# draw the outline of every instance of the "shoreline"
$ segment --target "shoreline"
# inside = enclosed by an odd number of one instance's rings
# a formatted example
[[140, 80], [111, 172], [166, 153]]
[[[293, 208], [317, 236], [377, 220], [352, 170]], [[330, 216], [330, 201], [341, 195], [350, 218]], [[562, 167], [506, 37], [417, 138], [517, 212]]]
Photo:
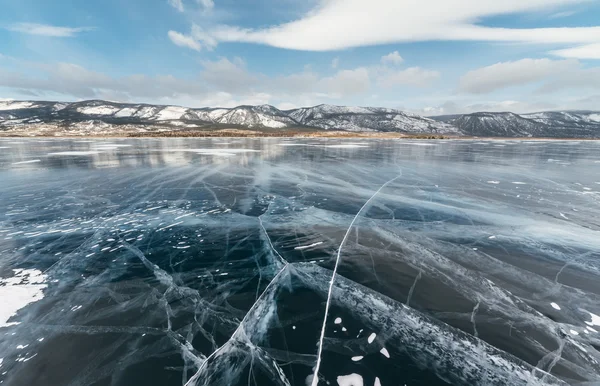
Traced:
[[530, 141], [537, 140], [552, 141], [598, 141], [600, 138], [573, 138], [551, 137], [484, 137], [458, 136], [439, 134], [412, 134], [393, 132], [357, 132], [335, 131], [301, 132], [291, 132], [287, 131], [275, 132], [266, 132], [232, 129], [234, 130], [206, 131], [197, 131], [183, 132], [179, 131], [159, 132], [117, 132], [93, 134], [86, 134], [64, 133], [59, 135], [55, 132], [47, 133], [5, 132], [0, 132], [0, 139], [20, 138], [18, 139], [37, 138], [70, 139], [93, 138], [99, 139], [106, 138], [128, 138], [132, 139], [149, 138], [281, 138], [304, 139], [394, 139], [421, 140], [501, 140]]

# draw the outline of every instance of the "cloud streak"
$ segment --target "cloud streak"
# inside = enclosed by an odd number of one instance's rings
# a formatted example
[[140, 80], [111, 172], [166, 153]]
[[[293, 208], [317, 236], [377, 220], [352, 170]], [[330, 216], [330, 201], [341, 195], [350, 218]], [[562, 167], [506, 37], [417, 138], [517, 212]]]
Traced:
[[503, 1], [491, 0], [423, 0], [418, 2], [390, 0], [372, 0], [367, 3], [363, 0], [320, 0], [316, 8], [304, 16], [292, 22], [256, 29], [222, 25], [207, 30], [204, 36], [194, 37], [201, 42], [204, 37], [216, 42], [242, 42], [263, 44], [286, 49], [317, 51], [337, 50], [355, 47], [395, 43], [438, 40], [445, 41], [481, 41], [539, 43], [590, 44], [600, 42], [600, 27], [530, 28], [521, 29], [513, 28], [488, 27], [476, 23], [481, 19], [492, 16], [540, 11], [582, 3], [586, 0], [507, 0]]
[[10, 31], [33, 35], [52, 37], [72, 37], [82, 32], [94, 30], [94, 27], [66, 27], [49, 25], [32, 23], [14, 23], [5, 28]]
[[556, 56], [567, 58], [592, 59], [600, 59], [600, 43], [596, 43], [598, 44], [593, 44], [580, 46], [566, 49], [551, 51], [550, 53]]
[[190, 36], [184, 35], [175, 31], [169, 31], [168, 34], [169, 39], [176, 45], [180, 47], [185, 47], [196, 51], [200, 51], [202, 47], [201, 44]]
[[180, 12], [184, 12], [184, 6], [182, 0], [168, 0], [168, 4]]
[[527, 84], [544, 80], [552, 76], [557, 76], [564, 72], [577, 70], [579, 63], [575, 60], [571, 60], [531, 59], [527, 58], [522, 60], [507, 62], [502, 62], [470, 71], [461, 77], [459, 81], [459, 91], [467, 93], [480, 94], [488, 93], [505, 88], [513, 86], [520, 86]]

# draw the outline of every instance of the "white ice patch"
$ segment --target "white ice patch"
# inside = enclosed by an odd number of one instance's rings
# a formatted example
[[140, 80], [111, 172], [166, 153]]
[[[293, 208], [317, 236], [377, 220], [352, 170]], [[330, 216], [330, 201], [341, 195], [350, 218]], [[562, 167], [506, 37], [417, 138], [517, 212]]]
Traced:
[[27, 164], [38, 163], [42, 161], [38, 159], [36, 159], [34, 160], [23, 161], [12, 163], [12, 165], [18, 165]]
[[0, 328], [18, 324], [8, 322], [19, 310], [31, 303], [37, 302], [43, 298], [43, 290], [48, 286], [44, 283], [47, 277], [40, 271], [35, 269], [15, 269], [13, 277], [5, 278], [0, 278], [0, 304], [3, 304], [0, 308]]
[[528, 183], [516, 181], [514, 182], [512, 182], [512, 184], [519, 185], [525, 185]]
[[375, 379], [374, 386], [381, 386], [381, 383], [379, 378], [377, 376]]
[[599, 316], [588, 311], [584, 311], [589, 313], [592, 319], [590, 322], [584, 322], [589, 326], [600, 326], [600, 316]]
[[354, 356], [356, 357], [352, 357], [351, 360], [355, 362], [361, 361], [364, 357], [365, 356]]
[[387, 349], [386, 348], [382, 348], [380, 351], [380, 353], [386, 357], [386, 358], [390, 358], [390, 355]]
[[371, 344], [375, 339], [377, 335], [376, 333], [372, 333], [368, 338], [368, 343]]
[[341, 144], [337, 145], [326, 145], [323, 147], [330, 148], [365, 148], [369, 147], [367, 145], [355, 144]]
[[342, 322], [342, 318], [339, 317], [335, 319], [334, 323], [337, 325], [341, 324]]
[[95, 149], [102, 150], [109, 150], [126, 147], [130, 147], [133, 145], [123, 144], [97, 144], [99, 145], [95, 146]]
[[166, 149], [163, 151], [178, 152], [191, 152], [203, 155], [224, 156], [232, 156], [237, 154], [259, 152], [259, 150], [238, 148], [213, 149], [188, 149], [183, 148], [179, 149]]
[[559, 211], [560, 216], [564, 218], [565, 219], [569, 220], [569, 218], [564, 214], [560, 212]]
[[559, 310], [561, 310], [561, 307], [556, 303], [552, 302], [551, 305], [554, 309]]
[[304, 246], [300, 246], [293, 248], [296, 250], [302, 250], [310, 248], [323, 244], [323, 242], [318, 242], [308, 245]]
[[576, 331], [572, 329], [570, 331], [571, 334], [576, 336], [580, 334]]
[[338, 376], [337, 379], [338, 386], [364, 386], [364, 382], [362, 376], [358, 374], [349, 374], [351, 375], [342, 376]]
[[64, 151], [66, 152], [62, 152], [48, 153], [48, 156], [81, 156], [92, 155], [96, 155], [102, 153], [99, 151]]
[[488, 184], [500, 184], [500, 181], [487, 181]]

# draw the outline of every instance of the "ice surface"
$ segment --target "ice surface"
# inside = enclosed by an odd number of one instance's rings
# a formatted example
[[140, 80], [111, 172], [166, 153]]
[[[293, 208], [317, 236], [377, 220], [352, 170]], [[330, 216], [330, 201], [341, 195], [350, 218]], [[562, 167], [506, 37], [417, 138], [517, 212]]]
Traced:
[[600, 142], [495, 141], [311, 140], [284, 141], [277, 139], [180, 139], [117, 139], [92, 141], [9, 139], [1, 141], [0, 174], [0, 381], [4, 385], [299, 385], [545, 385], [600, 383], [600, 195], [598, 188]]

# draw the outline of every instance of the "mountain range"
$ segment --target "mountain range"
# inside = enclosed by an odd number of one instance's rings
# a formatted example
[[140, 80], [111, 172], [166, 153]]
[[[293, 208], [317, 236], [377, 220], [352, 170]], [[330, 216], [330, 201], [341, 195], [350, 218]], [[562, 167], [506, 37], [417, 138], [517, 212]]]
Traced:
[[432, 117], [424, 117], [394, 109], [369, 107], [353, 107], [324, 105], [282, 111], [271, 105], [241, 106], [230, 108], [195, 108], [142, 104], [128, 104], [97, 100], [70, 103], [31, 101], [0, 101], [0, 132], [6, 135], [104, 135], [113, 133], [132, 133], [193, 131], [212, 129], [233, 129], [278, 132], [331, 131], [372, 132], [394, 132], [406, 134], [430, 134], [454, 136], [505, 137], [600, 138], [600, 113], [591, 111], [564, 111], [524, 114], [485, 112], [469, 114]]

